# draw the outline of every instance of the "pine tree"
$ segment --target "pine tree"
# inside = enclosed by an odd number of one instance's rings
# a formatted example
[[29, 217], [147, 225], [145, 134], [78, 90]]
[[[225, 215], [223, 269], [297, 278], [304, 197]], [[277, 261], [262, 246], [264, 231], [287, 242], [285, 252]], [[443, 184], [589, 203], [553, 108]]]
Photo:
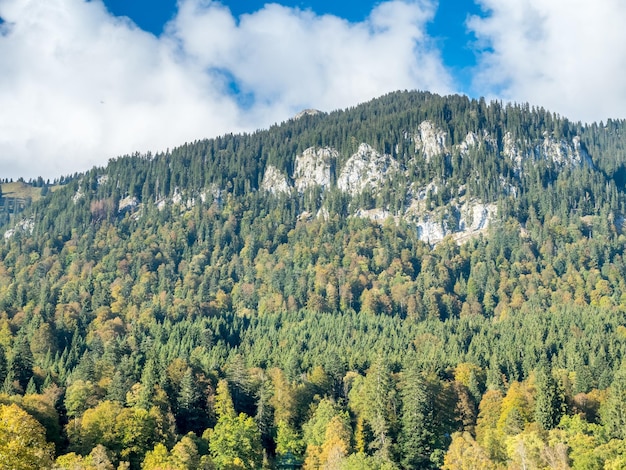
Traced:
[[8, 366], [7, 359], [4, 347], [0, 344], [0, 383], [4, 383], [5, 378], [6, 378], [8, 370]]
[[626, 365], [622, 364], [620, 368], [615, 374], [614, 379], [609, 388], [609, 393], [607, 398], [600, 410], [602, 422], [610, 437], [617, 439], [624, 439], [626, 436]]
[[373, 440], [370, 445], [384, 460], [390, 460], [393, 440], [393, 428], [396, 426], [394, 420], [397, 415], [396, 404], [396, 392], [395, 387], [387, 361], [379, 357], [372, 365], [367, 373], [363, 389], [367, 405], [366, 417], [373, 435]]
[[45, 378], [42, 387], [42, 391], [44, 391], [50, 387], [53, 383], [52, 377], [50, 373], [48, 373]]
[[13, 352], [11, 360], [11, 369], [22, 390], [24, 390], [33, 374], [33, 367], [34, 359], [29, 344], [25, 335], [19, 336], [13, 349]]
[[192, 431], [200, 434], [207, 426], [207, 416], [205, 403], [203, 403], [203, 395], [197, 385], [195, 375], [190, 367], [188, 367], [181, 381], [180, 388], [177, 399], [177, 423], [179, 431], [183, 434]]
[[25, 394], [36, 394], [38, 393], [37, 386], [34, 380], [34, 377], [31, 377], [27, 385], [25, 392]]
[[271, 448], [273, 441], [272, 436], [274, 417], [273, 409], [271, 405], [271, 400], [273, 391], [271, 385], [271, 381], [267, 379], [261, 383], [257, 393], [258, 397], [257, 399], [255, 419], [260, 430], [264, 448]]
[[154, 360], [148, 360], [143, 370], [141, 378], [141, 388], [138, 399], [137, 405], [147, 410], [149, 410], [153, 403], [154, 388], [157, 383], [157, 374], [155, 362]]
[[251, 393], [250, 378], [245, 366], [244, 360], [242, 356], [238, 354], [227, 364], [226, 371], [226, 376], [232, 392], [232, 397], [235, 409], [245, 412], [250, 415], [254, 410], [254, 402]]
[[543, 429], [548, 430], [555, 428], [558, 424], [562, 415], [563, 400], [561, 400], [557, 382], [552, 375], [550, 370], [544, 366], [537, 371], [536, 382], [536, 392], [534, 418], [537, 423], [541, 425]]
[[9, 370], [7, 374], [3, 383], [1, 392], [7, 395], [11, 395], [15, 394], [15, 388], [14, 383], [16, 379], [13, 371], [10, 367]]
[[403, 371], [401, 386], [401, 396], [402, 404], [401, 427], [399, 438], [403, 467], [408, 469], [415, 468], [425, 468], [429, 466], [431, 453], [434, 449], [436, 437], [433, 432], [435, 425], [433, 421], [434, 412], [433, 407], [433, 399], [430, 395], [426, 381], [414, 363], [409, 363]]
[[121, 404], [126, 404], [126, 396], [129, 390], [127, 384], [124, 379], [121, 372], [119, 370], [115, 372], [112, 378], [107, 391], [106, 399], [117, 402]]

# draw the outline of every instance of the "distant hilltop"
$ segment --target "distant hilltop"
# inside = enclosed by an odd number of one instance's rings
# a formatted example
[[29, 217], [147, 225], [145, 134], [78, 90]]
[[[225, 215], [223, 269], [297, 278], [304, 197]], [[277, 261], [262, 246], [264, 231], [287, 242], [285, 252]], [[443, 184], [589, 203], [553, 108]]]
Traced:
[[325, 114], [321, 111], [316, 109], [305, 109], [300, 112], [294, 116], [293, 120], [297, 120], [305, 116], [313, 116], [321, 114]]

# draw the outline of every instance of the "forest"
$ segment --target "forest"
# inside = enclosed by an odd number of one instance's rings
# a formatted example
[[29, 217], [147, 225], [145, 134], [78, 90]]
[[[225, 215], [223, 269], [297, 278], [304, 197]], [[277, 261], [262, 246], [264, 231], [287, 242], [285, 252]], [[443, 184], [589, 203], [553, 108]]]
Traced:
[[[20, 209], [2, 212], [0, 251], [0, 469], [365, 469], [626, 469], [626, 236], [623, 231], [626, 197], [626, 120], [591, 124], [574, 123], [541, 108], [419, 92], [396, 92], [350, 109], [304, 116], [253, 133], [193, 142], [160, 154], [134, 154], [111, 159], [107, 166], [32, 185], [38, 194]], [[426, 196], [426, 211], [450, 213], [463, 186], [465, 200], [493, 204], [498, 211], [486, 230], [461, 242], [449, 235], [436, 244], [421, 239], [413, 221], [403, 218], [413, 188], [438, 186]], [[291, 176], [298, 157], [309, 147], [337, 149], [330, 186], [275, 192], [262, 189], [263, 174], [270, 165]], [[352, 195], [337, 188], [337, 174], [363, 141], [394, 159], [402, 171], [375, 188]], [[530, 155], [519, 163], [506, 154], [505, 135], [536, 148], [548, 137], [569, 142], [577, 138], [590, 160], [574, 165]], [[426, 119], [445, 133], [448, 151], [426, 159], [413, 134]], [[493, 137], [493, 143], [461, 152], [459, 146], [470, 132]], [[392, 215], [381, 221], [359, 216], [361, 209], [383, 209]]]

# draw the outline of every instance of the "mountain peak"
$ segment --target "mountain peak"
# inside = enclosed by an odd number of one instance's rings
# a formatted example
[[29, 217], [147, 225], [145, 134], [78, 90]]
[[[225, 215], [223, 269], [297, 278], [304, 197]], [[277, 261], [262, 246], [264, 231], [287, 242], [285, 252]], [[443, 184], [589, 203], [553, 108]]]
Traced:
[[322, 114], [325, 114], [321, 111], [316, 109], [308, 108], [310, 109], [305, 109], [296, 114], [293, 118], [293, 120], [298, 120], [304, 117], [305, 116], [314, 116]]

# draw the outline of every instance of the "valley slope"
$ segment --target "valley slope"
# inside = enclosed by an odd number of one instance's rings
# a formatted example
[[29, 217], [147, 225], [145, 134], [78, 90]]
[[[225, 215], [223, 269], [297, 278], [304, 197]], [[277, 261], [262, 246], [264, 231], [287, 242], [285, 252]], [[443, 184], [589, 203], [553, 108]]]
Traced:
[[291, 454], [310, 468], [459, 468], [471, 458], [475, 467], [514, 468], [527, 458], [537, 467], [582, 468], [589, 461], [618, 467], [626, 458], [622, 417], [626, 372], [621, 366], [626, 350], [626, 277], [624, 221], [626, 210], [626, 122], [620, 121], [582, 125], [539, 108], [419, 92], [396, 92], [346, 110], [325, 113], [309, 111], [267, 130], [194, 142], [154, 155], [135, 154], [112, 159], [107, 166], [71, 176], [5, 222], [0, 252], [0, 413], [14, 402], [42, 424], [43, 439], [53, 443], [63, 469], [86, 464], [102, 454], [114, 465], [125, 461], [133, 468], [260, 468], [276, 468]]

